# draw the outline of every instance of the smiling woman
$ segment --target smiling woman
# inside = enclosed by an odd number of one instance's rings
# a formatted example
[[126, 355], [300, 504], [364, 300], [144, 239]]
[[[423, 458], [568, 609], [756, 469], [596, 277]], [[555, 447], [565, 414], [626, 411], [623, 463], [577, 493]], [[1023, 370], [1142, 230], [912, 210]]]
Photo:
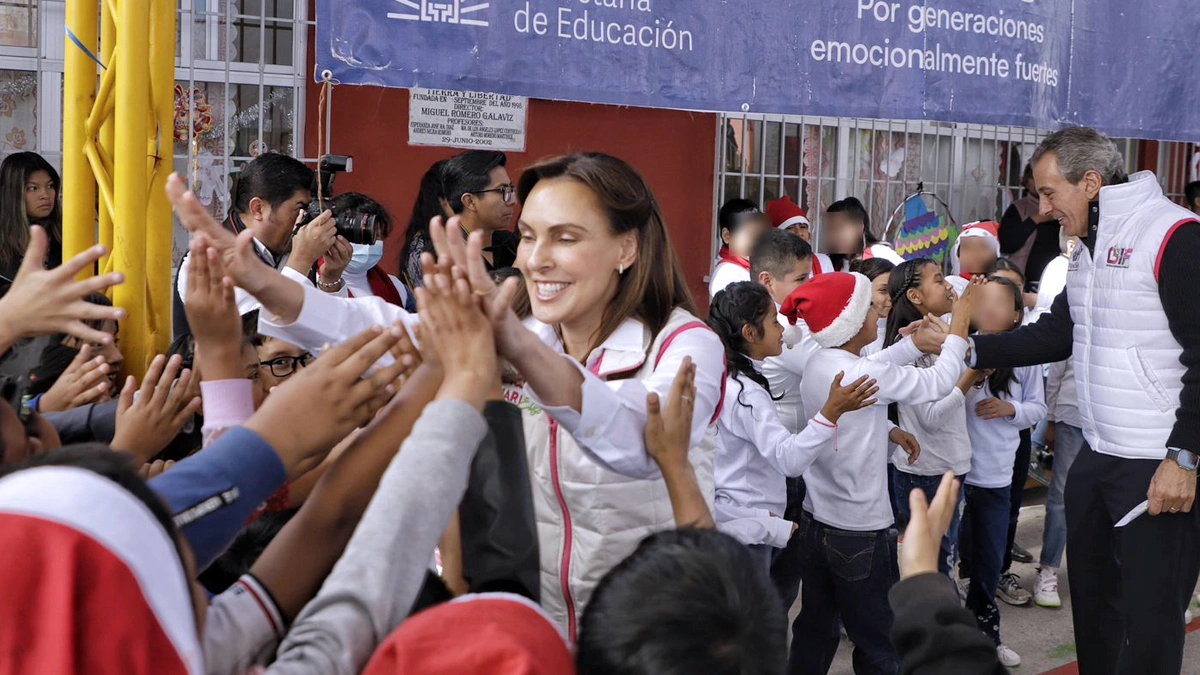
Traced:
[[58, 266], [62, 262], [61, 207], [59, 196], [61, 185], [59, 174], [41, 155], [31, 152], [9, 154], [0, 165], [0, 278], [5, 287], [14, 277], [29, 241], [29, 228], [31, 224], [43, 225], [50, 238], [50, 247], [45, 264], [47, 268]]

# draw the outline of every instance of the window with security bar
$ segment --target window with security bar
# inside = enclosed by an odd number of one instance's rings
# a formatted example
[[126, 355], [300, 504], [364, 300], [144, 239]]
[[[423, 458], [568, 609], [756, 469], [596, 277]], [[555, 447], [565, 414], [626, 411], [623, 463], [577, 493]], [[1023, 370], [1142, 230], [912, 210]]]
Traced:
[[[308, 18], [308, 0], [178, 0], [174, 146], [174, 170], [189, 178], [201, 201], [220, 217], [228, 209], [231, 178], [245, 162], [264, 152], [280, 152], [297, 156], [302, 155], [308, 30], [316, 23]], [[61, 170], [62, 154], [62, 89], [65, 0], [0, 0], [0, 155], [27, 150], [39, 152]], [[175, 257], [181, 257], [188, 238], [177, 228]]]
[[[869, 215], [872, 232], [892, 243], [911, 244], [915, 239], [903, 230], [915, 211], [926, 210], [955, 233], [962, 224], [978, 220], [999, 220], [1008, 206], [1025, 195], [1021, 175], [1033, 151], [1048, 132], [1025, 128], [923, 121], [762, 115], [727, 115], [719, 117], [716, 201], [713, 211], [730, 198], [743, 197], [761, 205], [785, 195], [807, 210], [819, 242], [823, 212], [832, 202], [851, 196], [861, 200]], [[1171, 196], [1182, 194], [1184, 157], [1200, 170], [1200, 157], [1192, 144], [1158, 143], [1160, 179]], [[1139, 140], [1117, 140], [1131, 171], [1137, 168], [1141, 149]], [[713, 241], [714, 251], [717, 239], [714, 222]], [[920, 206], [913, 198], [919, 194]]]

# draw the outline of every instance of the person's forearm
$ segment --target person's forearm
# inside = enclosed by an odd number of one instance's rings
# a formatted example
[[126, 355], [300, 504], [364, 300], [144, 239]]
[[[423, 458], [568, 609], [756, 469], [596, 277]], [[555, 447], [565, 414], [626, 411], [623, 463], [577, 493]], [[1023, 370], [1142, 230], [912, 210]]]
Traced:
[[279, 273], [268, 275], [262, 288], [253, 293], [255, 297], [276, 323], [285, 324], [294, 322], [299, 315], [304, 303], [304, 291], [302, 286]]
[[525, 379], [527, 386], [534, 391], [545, 405], [555, 407], [568, 407], [578, 412], [582, 411], [582, 393], [583, 377], [577, 368], [567, 361], [569, 357], [556, 351], [541, 341], [532, 331], [524, 330], [520, 337], [519, 345], [513, 350], [505, 355], [513, 366]]
[[715, 524], [697, 480], [694, 469], [689, 462], [676, 463], [662, 468], [663, 477], [666, 484], [674, 515], [677, 528], [713, 529]]
[[303, 611], [279, 650], [278, 659], [267, 673], [360, 672], [382, 638], [389, 634], [409, 612], [423, 582], [432, 552], [464, 493], [472, 457], [487, 428], [482, 416], [465, 402], [445, 400], [431, 403], [380, 482], [380, 488], [340, 560], [319, 593]]
[[321, 477], [305, 505], [272, 542], [250, 571], [271, 591], [285, 617], [293, 618], [316, 593], [340, 556], [378, 487], [379, 481], [427, 404], [434, 398], [441, 381], [440, 371], [431, 366], [420, 366], [396, 398], [355, 440]]
[[1055, 299], [1049, 313], [1043, 315], [1037, 322], [1006, 333], [973, 337], [973, 368], [980, 370], [1007, 367], [1021, 367], [1062, 361], [1070, 356], [1073, 348], [1073, 322], [1070, 317], [1066, 290]]
[[240, 341], [236, 344], [232, 343], [212, 342], [198, 339], [196, 344], [194, 362], [195, 369], [199, 372], [202, 381], [209, 382], [227, 380], [245, 379], [246, 375], [241, 362], [241, 346]]

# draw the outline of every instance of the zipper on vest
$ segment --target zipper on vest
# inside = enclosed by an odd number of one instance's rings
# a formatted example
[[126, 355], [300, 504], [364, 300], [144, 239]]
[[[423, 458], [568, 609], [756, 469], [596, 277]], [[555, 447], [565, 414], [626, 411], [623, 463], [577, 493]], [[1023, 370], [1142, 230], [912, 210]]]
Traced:
[[570, 565], [572, 545], [572, 523], [570, 513], [562, 490], [559, 472], [558, 439], [559, 424], [551, 418], [549, 425], [550, 458], [552, 478], [555, 493], [563, 516], [564, 530], [564, 546], [560, 564], [560, 582], [568, 617], [568, 634], [571, 641], [575, 643], [577, 630], [575, 606], [570, 589]]

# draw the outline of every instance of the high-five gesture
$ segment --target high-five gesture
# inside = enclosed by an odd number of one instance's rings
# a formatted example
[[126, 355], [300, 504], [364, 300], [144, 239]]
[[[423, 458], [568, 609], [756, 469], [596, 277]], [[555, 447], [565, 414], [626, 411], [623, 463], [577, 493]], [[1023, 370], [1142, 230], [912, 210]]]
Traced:
[[691, 428], [696, 392], [695, 381], [696, 365], [686, 356], [672, 384], [665, 412], [657, 393], [652, 392], [647, 395], [647, 421], [644, 435], [647, 452], [659, 467], [666, 483], [678, 527], [714, 528], [714, 522], [704, 498], [688, 456], [691, 444]]
[[29, 245], [19, 270], [8, 292], [0, 301], [0, 354], [22, 338], [66, 332], [86, 343], [111, 344], [112, 335], [88, 326], [85, 321], [122, 320], [125, 315], [125, 310], [88, 303], [84, 298], [90, 294], [124, 282], [122, 273], [114, 273], [77, 281], [75, 277], [96, 262], [108, 250], [101, 246], [94, 247], [51, 270], [42, 269], [48, 245], [47, 233], [39, 226], [31, 226]]
[[445, 372], [440, 397], [463, 400], [481, 410], [497, 372], [497, 360], [492, 329], [489, 320], [467, 281], [461, 278], [452, 281], [446, 274], [432, 270], [432, 274], [425, 274], [425, 287], [416, 289], [424, 350], [435, 353]]
[[102, 355], [91, 359], [91, 346], [85, 343], [67, 368], [41, 397], [38, 407], [39, 412], [60, 412], [92, 403], [101, 402], [108, 399], [111, 393], [108, 375], [111, 369]]
[[119, 399], [115, 434], [111, 445], [114, 449], [127, 451], [135, 456], [139, 462], [146, 462], [167, 447], [200, 408], [199, 387], [191, 370], [182, 368], [182, 357], [176, 355], [168, 359], [161, 354], [152, 361], [139, 390], [133, 377], [128, 377]]
[[401, 361], [369, 373], [379, 359], [398, 343], [405, 329], [398, 324], [388, 329], [372, 328], [323, 353], [321, 357], [276, 388], [245, 426], [258, 434], [272, 446], [282, 459], [290, 477], [302, 474], [319, 464], [333, 447], [355, 429], [368, 423], [395, 393], [394, 381], [410, 367]]
[[435, 217], [430, 223], [430, 236], [437, 253], [436, 261], [427, 254], [421, 256], [426, 276], [431, 272], [454, 278], [466, 278], [473, 294], [482, 300], [481, 306], [492, 325], [496, 337], [497, 347], [502, 355], [506, 355], [517, 346], [517, 339], [526, 329], [511, 308], [512, 302], [521, 282], [518, 278], [510, 278], [498, 287], [493, 281], [483, 262], [483, 233], [478, 231], [471, 234], [465, 242], [457, 233], [460, 229], [457, 217], [451, 218], [448, 224], [443, 224], [441, 217]]
[[225, 276], [224, 264], [217, 250], [208, 246], [207, 236], [198, 235], [191, 241], [185, 302], [185, 310], [196, 345], [195, 362], [203, 379], [210, 381], [242, 378], [244, 374], [241, 366], [242, 322], [236, 304], [232, 280]]

